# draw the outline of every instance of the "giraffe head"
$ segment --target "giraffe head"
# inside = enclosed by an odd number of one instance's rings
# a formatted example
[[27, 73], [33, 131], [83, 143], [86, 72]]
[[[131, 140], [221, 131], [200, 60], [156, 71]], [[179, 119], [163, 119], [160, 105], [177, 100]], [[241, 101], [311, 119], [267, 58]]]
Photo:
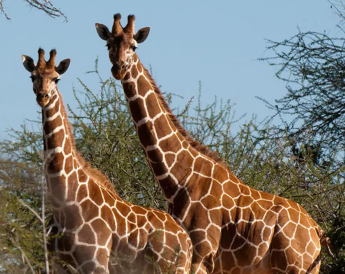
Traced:
[[133, 60], [133, 56], [138, 43], [144, 42], [149, 34], [150, 28], [148, 27], [140, 29], [135, 35], [134, 32], [134, 27], [135, 15], [128, 15], [128, 21], [127, 25], [123, 28], [120, 23], [121, 15], [116, 13], [114, 16], [114, 22], [111, 33], [107, 27], [102, 24], [95, 23], [96, 29], [100, 38], [107, 41], [106, 45], [108, 48], [110, 61], [112, 62], [113, 66], [111, 70], [113, 75], [117, 80], [121, 80], [125, 77], [126, 73], [130, 68], [132, 64]]
[[38, 51], [39, 58], [36, 66], [31, 57], [24, 55], [22, 57], [23, 65], [31, 74], [30, 78], [32, 79], [33, 85], [33, 90], [36, 95], [36, 101], [42, 108], [46, 106], [49, 102], [53, 95], [56, 90], [57, 84], [60, 79], [60, 77], [68, 68], [70, 63], [70, 59], [66, 59], [60, 62], [60, 63], [56, 68], [55, 63], [56, 50], [54, 49], [50, 51], [50, 59], [47, 61], [45, 61], [44, 56], [44, 50], [40, 48]]

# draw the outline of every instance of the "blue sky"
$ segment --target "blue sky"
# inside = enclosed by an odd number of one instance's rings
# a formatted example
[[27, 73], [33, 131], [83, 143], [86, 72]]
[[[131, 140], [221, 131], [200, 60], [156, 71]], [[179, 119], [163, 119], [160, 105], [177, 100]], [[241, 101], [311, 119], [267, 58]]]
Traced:
[[163, 92], [170, 92], [183, 96], [185, 99], [174, 99], [174, 107], [182, 108], [191, 97], [198, 95], [199, 80], [202, 80], [202, 104], [210, 103], [215, 96], [225, 100], [229, 99], [236, 104], [235, 110], [238, 116], [247, 113], [248, 120], [255, 113], [260, 120], [270, 114], [266, 107], [255, 96], [262, 97], [272, 102], [285, 94], [285, 84], [273, 76], [277, 68], [256, 60], [272, 53], [265, 51], [266, 39], [278, 41], [288, 38], [297, 33], [297, 26], [303, 31], [313, 30], [334, 35], [340, 34], [336, 27], [339, 20], [327, 0], [293, 0], [287, 1], [267, 0], [263, 1], [199, 0], [185, 1], [181, 0], [167, 1], [140, 0], [122, 1], [115, 0], [109, 1], [53, 0], [54, 4], [62, 10], [68, 18], [68, 23], [59, 18], [53, 19], [42, 12], [28, 7], [24, 1], [7, 1], [3, 4], [11, 20], [7, 21], [1, 13], [0, 18], [1, 37], [0, 66], [1, 79], [0, 84], [0, 140], [9, 138], [6, 131], [11, 127], [18, 129], [25, 119], [37, 119], [39, 107], [36, 103], [29, 74], [22, 65], [21, 58], [22, 54], [30, 55], [37, 62], [37, 51], [40, 46], [48, 53], [53, 47], [57, 49], [57, 62], [71, 57], [71, 65], [59, 83], [59, 90], [63, 94], [65, 103], [76, 109], [77, 105], [71, 89], [83, 90], [76, 79], [80, 78], [97, 92], [99, 85], [97, 78], [84, 73], [93, 69], [95, 58], [99, 56], [99, 69], [104, 79], [111, 76], [110, 71], [111, 66], [104, 41], [98, 37], [94, 25], [97, 21], [111, 27], [114, 13], [120, 12], [125, 23], [128, 14], [136, 14], [136, 29], [149, 26], [151, 30], [149, 37], [137, 50], [139, 57], [145, 66], [153, 68], [153, 75]]

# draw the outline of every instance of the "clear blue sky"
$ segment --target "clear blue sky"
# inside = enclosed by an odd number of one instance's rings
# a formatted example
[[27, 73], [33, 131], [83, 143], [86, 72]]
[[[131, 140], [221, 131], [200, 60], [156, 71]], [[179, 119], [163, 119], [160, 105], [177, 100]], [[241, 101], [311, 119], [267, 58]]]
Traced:
[[311, 30], [339, 35], [336, 26], [338, 19], [327, 0], [302, 0], [279, 1], [275, 0], [255, 1], [232, 1], [228, 0], [216, 1], [197, 0], [189, 1], [178, 0], [168, 1], [139, 0], [123, 1], [114, 0], [110, 1], [53, 0], [54, 4], [62, 10], [68, 18], [68, 23], [64, 23], [62, 19], [52, 19], [42, 12], [28, 7], [24, 1], [5, 1], [5, 8], [12, 21], [7, 21], [3, 15], [0, 16], [1, 35], [0, 128], [0, 140], [8, 137], [6, 131], [11, 127], [18, 129], [25, 119], [37, 119], [39, 107], [36, 103], [29, 74], [22, 65], [21, 55], [26, 54], [37, 60], [37, 51], [40, 46], [48, 53], [53, 47], [57, 49], [57, 61], [71, 57], [71, 66], [59, 83], [59, 90], [63, 94], [65, 102], [76, 108], [76, 103], [72, 93], [72, 87], [82, 90], [77, 80], [78, 76], [97, 92], [98, 79], [84, 73], [94, 68], [94, 61], [99, 55], [99, 69], [104, 78], [110, 77], [110, 63], [104, 41], [98, 37], [94, 24], [99, 22], [111, 27], [113, 14], [119, 12], [125, 20], [128, 14], [136, 14], [136, 29], [147, 26], [151, 27], [150, 35], [144, 43], [139, 45], [137, 52], [141, 60], [146, 67], [152, 66], [157, 84], [162, 86], [162, 91], [169, 92], [184, 96], [184, 100], [175, 100], [174, 107], [183, 107], [192, 96], [197, 96], [199, 79], [202, 81], [202, 100], [205, 104], [212, 101], [215, 95], [225, 100], [229, 99], [238, 105], [234, 108], [239, 115], [246, 113], [250, 117], [255, 113], [260, 120], [270, 114], [263, 103], [254, 97], [259, 96], [272, 101], [282, 96], [285, 92], [284, 83], [274, 77], [275, 68], [255, 59], [271, 54], [265, 51], [266, 39], [280, 41], [297, 33], [297, 26], [303, 31]]

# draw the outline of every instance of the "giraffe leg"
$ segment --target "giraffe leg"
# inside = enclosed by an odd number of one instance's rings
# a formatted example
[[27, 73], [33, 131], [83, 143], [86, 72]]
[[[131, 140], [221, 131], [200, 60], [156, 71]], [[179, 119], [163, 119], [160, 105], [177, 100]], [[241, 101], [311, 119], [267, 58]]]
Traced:
[[192, 245], [186, 232], [178, 232], [175, 234], [161, 230], [157, 230], [149, 235], [147, 244], [145, 252], [145, 256], [146, 260], [148, 266], [153, 268], [152, 271], [147, 271], [147, 273], [184, 274], [190, 273], [190, 269], [191, 267], [190, 263], [192, 255]]
[[153, 233], [149, 235], [148, 240], [147, 248], [145, 252], [148, 265], [152, 265], [153, 269], [153, 273], [175, 273], [176, 266], [174, 262], [175, 262], [176, 254], [174, 250], [167, 248], [163, 239], [165, 239], [164, 230], [158, 230], [153, 232]]
[[201, 263], [193, 263], [191, 269], [191, 273], [194, 274], [206, 274], [208, 273], [207, 270], [206, 266]]
[[[299, 273], [297, 274], [311, 273], [315, 274], [319, 272], [320, 239], [315, 229], [315, 224], [310, 217], [301, 211], [291, 210], [284, 208], [278, 211], [278, 217], [270, 247], [270, 262], [273, 273]], [[291, 213], [298, 214], [296, 217]]]
[[122, 271], [121, 268], [117, 265], [112, 265], [114, 264], [110, 265], [109, 263], [108, 270], [109, 268], [109, 273], [112, 274], [116, 274], [114, 273], [118, 274], [119, 272], [119, 274], [123, 272]]
[[[271, 252], [270, 260], [272, 272], [274, 274], [280, 274], [285, 273], [292, 274], [296, 274], [307, 273], [303, 269], [303, 256], [294, 250], [290, 245], [290, 241], [280, 232], [277, 232], [273, 238], [271, 246]], [[305, 244], [302, 241], [301, 245]]]
[[[289, 244], [285, 242], [286, 238], [281, 233], [272, 240], [271, 258], [270, 259], [272, 271], [275, 274], [282, 273], [297, 274], [315, 274], [319, 273], [320, 265], [320, 261], [319, 252], [315, 252], [313, 256], [305, 252], [298, 252], [297, 248], [292, 248]], [[309, 244], [306, 239], [304, 240], [300, 237], [296, 236], [296, 241], [298, 241], [300, 248], [304, 248], [310, 245], [310, 241]]]
[[56, 263], [52, 266], [51, 272], [49, 273], [54, 274], [65, 274], [67, 273], [63, 268], [62, 266]]
[[[213, 273], [215, 266], [214, 258], [215, 256], [213, 252], [210, 252], [209, 254], [202, 256], [195, 252], [195, 245], [194, 247], [194, 251], [192, 259], [192, 264], [191, 273], [194, 274], [204, 274]], [[201, 249], [197, 250], [200, 251], [200, 250]]]

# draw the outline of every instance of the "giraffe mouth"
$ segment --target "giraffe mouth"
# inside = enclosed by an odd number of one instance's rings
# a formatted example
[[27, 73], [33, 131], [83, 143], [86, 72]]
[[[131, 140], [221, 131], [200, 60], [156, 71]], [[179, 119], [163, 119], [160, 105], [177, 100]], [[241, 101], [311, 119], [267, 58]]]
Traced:
[[39, 105], [43, 108], [44, 107], [49, 103], [50, 97], [48, 94], [43, 94], [45, 95], [40, 94], [36, 96], [36, 100], [38, 104]]
[[126, 68], [124, 68], [118, 69], [113, 66], [111, 70], [113, 77], [117, 80], [121, 80], [125, 77], [126, 73], [127, 69], [126, 71]]

